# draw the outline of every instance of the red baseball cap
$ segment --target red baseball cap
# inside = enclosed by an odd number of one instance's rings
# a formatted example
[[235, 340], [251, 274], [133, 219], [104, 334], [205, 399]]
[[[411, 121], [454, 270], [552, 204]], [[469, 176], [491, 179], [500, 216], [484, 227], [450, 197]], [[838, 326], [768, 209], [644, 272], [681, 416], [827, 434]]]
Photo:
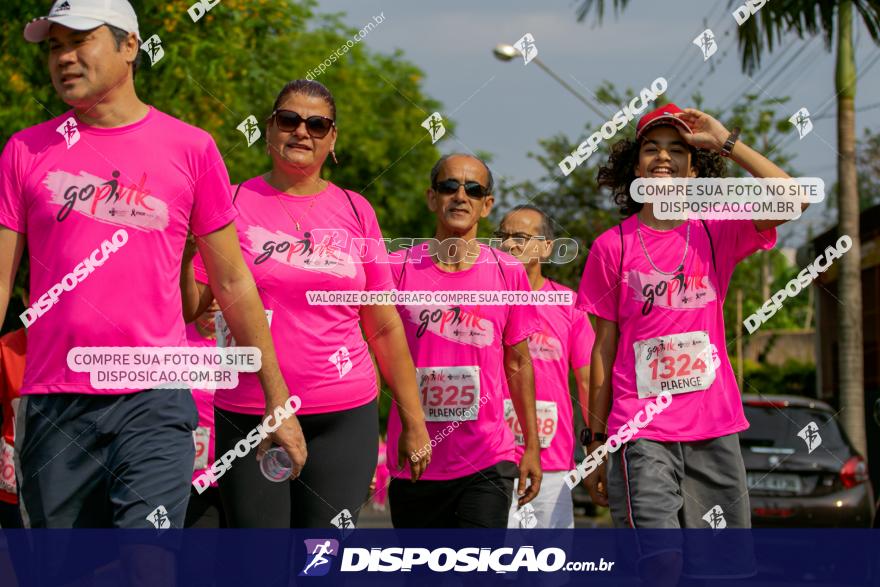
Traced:
[[669, 103], [654, 110], [642, 116], [637, 125], [637, 131], [636, 140], [641, 139], [647, 131], [651, 128], [662, 125], [668, 125], [675, 126], [688, 133], [692, 133], [691, 128], [683, 121], [675, 115], [683, 112], [678, 106], [673, 103]]

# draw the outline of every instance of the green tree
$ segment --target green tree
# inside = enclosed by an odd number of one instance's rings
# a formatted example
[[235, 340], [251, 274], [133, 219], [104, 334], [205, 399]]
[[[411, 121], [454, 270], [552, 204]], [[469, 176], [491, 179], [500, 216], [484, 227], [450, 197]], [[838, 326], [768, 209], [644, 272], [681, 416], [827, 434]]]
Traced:
[[[289, 80], [303, 77], [338, 49], [344, 55], [316, 79], [331, 89], [337, 102], [339, 135], [337, 144], [338, 166], [328, 162], [326, 176], [344, 187], [363, 192], [376, 209], [383, 229], [391, 234], [422, 234], [428, 227], [420, 195], [427, 183], [427, 172], [439, 154], [420, 122], [441, 106], [421, 89], [424, 74], [398, 51], [388, 56], [368, 50], [363, 42], [341, 49], [358, 31], [341, 23], [341, 15], [317, 15], [315, 1], [267, 0], [224, 0], [194, 24], [187, 13], [188, 1], [133, 0], [144, 39], [158, 33], [166, 55], [152, 68], [145, 56], [135, 81], [141, 98], [160, 109], [212, 133], [234, 181], [241, 181], [266, 170], [270, 164], [262, 140], [249, 148], [236, 126], [251, 113], [264, 125], [278, 91]], [[0, 111], [0, 136], [4, 141], [15, 131], [69, 110], [56, 96], [47, 73], [45, 47], [28, 44], [21, 37], [24, 24], [47, 11], [46, 1], [29, 0], [0, 5], [3, 33], [0, 39], [0, 75], [10, 81], [0, 89], [5, 108]], [[370, 34], [381, 34], [381, 23]]]
[[[143, 39], [158, 33], [166, 55], [152, 68], [144, 52], [135, 82], [140, 98], [161, 110], [212, 133], [234, 182], [240, 182], [268, 170], [270, 162], [262, 139], [249, 147], [236, 126], [251, 114], [259, 120], [265, 137], [265, 120], [280, 89], [289, 80], [304, 77], [338, 49], [342, 56], [316, 79], [329, 88], [336, 99], [339, 134], [336, 150], [340, 165], [327, 161], [325, 177], [348, 189], [361, 192], [374, 206], [385, 237], [423, 236], [432, 230], [433, 220], [426, 215], [423, 196], [430, 168], [439, 156], [438, 149], [420, 124], [431, 112], [442, 110], [440, 104], [426, 95], [422, 86], [424, 74], [399, 51], [384, 55], [368, 49], [364, 41], [345, 47], [358, 31], [341, 23], [341, 15], [318, 15], [314, 0], [223, 0], [195, 24], [187, 13], [190, 1], [134, 0]], [[34, 17], [45, 14], [49, 5], [45, 0], [0, 3], [0, 76], [8, 82], [0, 86], [0, 140], [3, 144], [14, 132], [62, 114], [70, 108], [58, 99], [48, 76], [46, 47], [25, 42], [21, 35], [24, 25]], [[19, 273], [19, 290], [25, 286], [26, 266]], [[382, 24], [378, 24], [369, 34], [380, 36]], [[453, 123], [445, 121], [448, 134], [454, 131]], [[160, 150], [142, 157], [163, 156]], [[16, 317], [12, 302], [8, 315]]]
[[858, 147], [857, 163], [858, 179], [858, 188], [860, 199], [860, 208], [863, 210], [880, 203], [880, 133], [865, 129], [864, 136]]
[[[861, 255], [859, 232], [859, 201], [856, 162], [855, 96], [857, 81], [853, 44], [853, 10], [857, 12], [869, 35], [875, 43], [880, 43], [880, 1], [876, 0], [788, 0], [780, 2], [769, 2], [737, 29], [743, 70], [751, 74], [759, 67], [764, 50], [771, 52], [786, 34], [793, 32], [800, 38], [821, 35], [828, 49], [835, 47], [837, 57], [834, 88], [837, 104], [838, 160], [839, 197], [838, 202], [838, 232], [851, 236], [853, 247], [840, 261], [839, 293], [841, 300], [839, 327], [838, 363], [841, 415], [843, 425], [858, 450], [864, 453], [867, 448], [865, 427], [864, 372], [864, 354], [862, 326]], [[580, 22], [595, 8], [600, 23], [604, 14], [605, 0], [582, 0], [575, 12]], [[630, 0], [612, 0], [616, 12], [625, 9]]]

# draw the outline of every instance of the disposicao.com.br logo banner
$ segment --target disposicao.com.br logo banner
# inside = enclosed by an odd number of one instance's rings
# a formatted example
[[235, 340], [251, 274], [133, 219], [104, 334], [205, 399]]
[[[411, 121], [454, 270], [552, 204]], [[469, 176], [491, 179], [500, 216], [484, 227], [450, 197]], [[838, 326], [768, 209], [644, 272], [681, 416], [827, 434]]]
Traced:
[[498, 573], [574, 571], [587, 572], [610, 572], [615, 563], [601, 558], [597, 561], [568, 561], [566, 550], [557, 547], [537, 548], [531, 545], [492, 547], [465, 547], [461, 548], [445, 547], [428, 548], [422, 547], [344, 547], [340, 553], [338, 541], [331, 539], [304, 539], [307, 556], [306, 562], [299, 576], [316, 576], [325, 575], [331, 570], [333, 559], [340, 556], [339, 572], [410, 572], [414, 570], [425, 570], [437, 573], [454, 572], [483, 572]]

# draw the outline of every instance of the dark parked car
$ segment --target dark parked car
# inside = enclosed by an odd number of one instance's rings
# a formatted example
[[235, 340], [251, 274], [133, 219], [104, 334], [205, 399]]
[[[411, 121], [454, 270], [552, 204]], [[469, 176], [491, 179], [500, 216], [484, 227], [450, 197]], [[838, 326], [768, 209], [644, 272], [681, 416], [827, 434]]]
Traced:
[[767, 396], [747, 395], [743, 398], [745, 413], [751, 427], [739, 435], [747, 473], [752, 514], [753, 527], [870, 527], [874, 516], [873, 490], [869, 479], [866, 460], [855, 451], [835, 418], [833, 409], [823, 402], [809, 398], [792, 396]]

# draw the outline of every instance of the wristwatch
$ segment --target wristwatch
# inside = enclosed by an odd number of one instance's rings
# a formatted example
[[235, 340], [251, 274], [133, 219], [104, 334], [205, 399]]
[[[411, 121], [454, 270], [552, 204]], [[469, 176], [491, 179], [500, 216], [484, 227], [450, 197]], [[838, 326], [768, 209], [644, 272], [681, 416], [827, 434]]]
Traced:
[[735, 127], [728, 137], [721, 149], [720, 155], [724, 157], [729, 157], [732, 150], [740, 134], [741, 130], [739, 127]]
[[582, 445], [587, 446], [592, 442], [596, 441], [603, 442], [607, 441], [608, 437], [607, 434], [598, 432], [594, 433], [590, 432], [592, 431], [588, 427], [581, 430], [580, 436], [580, 440]]

